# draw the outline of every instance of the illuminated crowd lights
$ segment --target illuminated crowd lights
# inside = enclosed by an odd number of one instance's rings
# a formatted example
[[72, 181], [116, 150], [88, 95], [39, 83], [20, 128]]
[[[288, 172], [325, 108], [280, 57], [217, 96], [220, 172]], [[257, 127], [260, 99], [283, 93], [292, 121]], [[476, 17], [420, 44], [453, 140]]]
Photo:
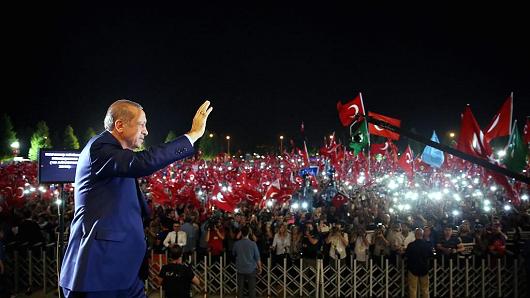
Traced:
[[409, 191], [405, 194], [405, 197], [406, 199], [417, 200], [419, 196], [418, 193]]
[[523, 194], [521, 197], [521, 200], [526, 201], [528, 200], [529, 196], [527, 194]]
[[507, 204], [503, 206], [503, 209], [506, 211], [510, 211], [511, 210], [511, 206]]
[[438, 201], [442, 199], [443, 195], [441, 192], [437, 191], [433, 192], [432, 192], [428, 194], [428, 197], [431, 199]]
[[388, 183], [388, 187], [392, 190], [397, 188], [400, 186], [393, 180], [392, 180]]
[[266, 204], [268, 206], [266, 207], [270, 207], [269, 208], [273, 206], [273, 204], [272, 200], [268, 200]]

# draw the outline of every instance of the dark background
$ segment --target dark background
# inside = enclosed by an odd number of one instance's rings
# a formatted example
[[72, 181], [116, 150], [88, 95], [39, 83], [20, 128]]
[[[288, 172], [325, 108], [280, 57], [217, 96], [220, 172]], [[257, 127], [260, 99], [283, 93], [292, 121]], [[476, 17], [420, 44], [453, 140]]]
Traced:
[[44, 6], [5, 7], [3, 14], [4, 81], [6, 87], [2, 106], [11, 117], [23, 145], [28, 147], [30, 133], [38, 120], [46, 120], [53, 134], [63, 133], [66, 124], [71, 124], [79, 137], [90, 126], [100, 131], [106, 109], [115, 99], [126, 98], [140, 102], [148, 115], [149, 144], [162, 142], [170, 128], [179, 134], [188, 131], [195, 109], [207, 98], [215, 107], [207, 127], [219, 136], [232, 135], [232, 148], [249, 150], [261, 145], [277, 146], [279, 134], [286, 135], [285, 145], [291, 137], [298, 139], [300, 124], [303, 120], [310, 147], [320, 146], [324, 135], [336, 131], [339, 136], [346, 136], [347, 129], [341, 127], [335, 105], [338, 100], [345, 102], [362, 91], [366, 109], [402, 119], [404, 127], [429, 137], [434, 128], [442, 138], [451, 130], [458, 132], [460, 114], [466, 104], [470, 104], [481, 127], [486, 126], [510, 92], [514, 92], [514, 117], [522, 123], [530, 110], [530, 54], [528, 17], [520, 7], [476, 6], [405, 7], [401, 6], [362, 7], [296, 4], [239, 6], [201, 4], [197, 6], [178, 3], [165, 5], [97, 4], [91, 2], [86, 7], [48, 3]]

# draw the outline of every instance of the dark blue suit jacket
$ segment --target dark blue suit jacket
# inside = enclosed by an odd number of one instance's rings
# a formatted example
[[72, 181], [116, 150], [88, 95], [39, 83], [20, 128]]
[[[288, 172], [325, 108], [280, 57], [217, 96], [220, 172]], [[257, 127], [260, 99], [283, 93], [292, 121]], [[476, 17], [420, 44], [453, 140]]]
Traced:
[[146, 251], [142, 218], [146, 211], [146, 204], [137, 185], [136, 178], [146, 176], [178, 160], [193, 155], [194, 148], [186, 136], [182, 136], [171, 142], [157, 146], [145, 151], [139, 152], [123, 149], [117, 140], [110, 132], [106, 131], [91, 139], [82, 151], [77, 166], [75, 182], [75, 213], [71, 226], [69, 242], [65, 254], [60, 275], [60, 286], [75, 291], [104, 291], [128, 289], [138, 277], [139, 270]]

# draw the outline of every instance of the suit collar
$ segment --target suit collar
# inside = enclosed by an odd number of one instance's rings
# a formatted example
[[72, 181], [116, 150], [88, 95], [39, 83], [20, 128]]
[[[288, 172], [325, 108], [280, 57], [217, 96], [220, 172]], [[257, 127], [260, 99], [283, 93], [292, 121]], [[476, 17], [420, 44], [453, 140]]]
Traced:
[[106, 130], [102, 131], [99, 136], [99, 141], [102, 143], [108, 143], [117, 145], [121, 147], [121, 145], [117, 139], [112, 135], [112, 133]]

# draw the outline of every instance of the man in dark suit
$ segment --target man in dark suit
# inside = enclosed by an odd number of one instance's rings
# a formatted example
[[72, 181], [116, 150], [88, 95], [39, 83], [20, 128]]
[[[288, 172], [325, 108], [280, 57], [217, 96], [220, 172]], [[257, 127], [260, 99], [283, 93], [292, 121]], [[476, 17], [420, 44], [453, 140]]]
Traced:
[[429, 263], [430, 259], [433, 255], [433, 249], [423, 238], [423, 230], [418, 227], [415, 231], [415, 241], [412, 242], [407, 246], [405, 254], [407, 259], [408, 275], [408, 279], [409, 297], [417, 298], [418, 281], [420, 285], [421, 298], [429, 298]]
[[140, 190], [136, 178], [149, 175], [180, 159], [190, 156], [194, 153], [193, 143], [204, 134], [207, 119], [212, 109], [208, 100], [199, 108], [193, 120], [192, 127], [188, 133], [171, 142], [152, 147], [148, 150], [137, 152], [132, 151], [141, 146], [148, 133], [146, 126], [147, 120], [142, 107], [137, 103], [126, 100], [118, 100], [109, 107], [104, 122], [106, 130], [89, 141], [81, 153], [78, 162], [75, 181], [75, 213], [72, 221], [69, 242], [65, 254], [60, 277], [60, 284], [66, 297], [145, 297], [143, 284], [138, 275], [146, 250], [142, 217], [147, 215], [146, 203]]

